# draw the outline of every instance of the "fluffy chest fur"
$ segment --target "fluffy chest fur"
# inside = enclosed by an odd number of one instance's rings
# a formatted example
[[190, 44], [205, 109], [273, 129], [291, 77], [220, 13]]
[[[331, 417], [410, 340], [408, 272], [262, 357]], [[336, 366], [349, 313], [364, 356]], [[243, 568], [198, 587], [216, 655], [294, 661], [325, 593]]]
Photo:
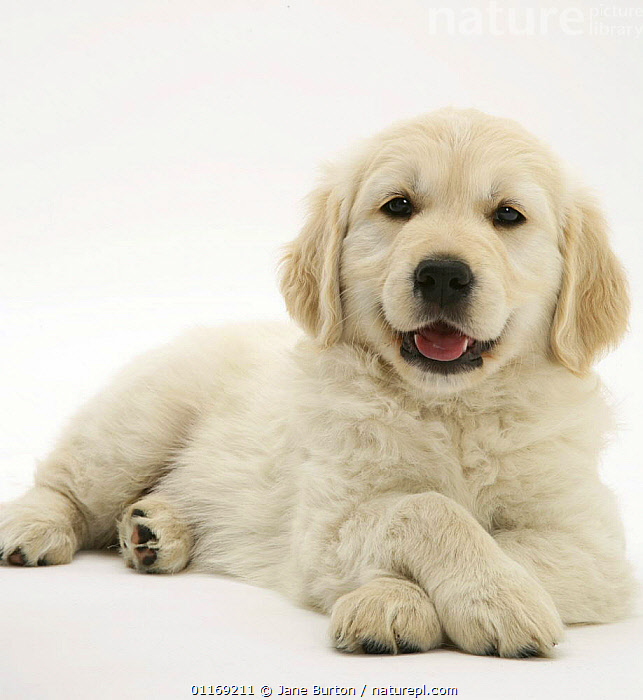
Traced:
[[[343, 348], [314, 355], [307, 350], [295, 355], [302, 371], [300, 376], [302, 429], [297, 438], [307, 453], [302, 489], [311, 492], [313, 500], [324, 498], [337, 502], [376, 497], [378, 493], [418, 493], [435, 490], [461, 503], [488, 530], [528, 519], [542, 500], [551, 501], [582, 475], [595, 471], [595, 455], [602, 438], [595, 425], [608, 425], [605, 407], [596, 378], [581, 380], [546, 363], [530, 368], [511, 366], [476, 391], [456, 396], [428, 399], [397, 388], [384, 368], [358, 350]], [[559, 456], [564, 450], [566, 463], [562, 464]]]

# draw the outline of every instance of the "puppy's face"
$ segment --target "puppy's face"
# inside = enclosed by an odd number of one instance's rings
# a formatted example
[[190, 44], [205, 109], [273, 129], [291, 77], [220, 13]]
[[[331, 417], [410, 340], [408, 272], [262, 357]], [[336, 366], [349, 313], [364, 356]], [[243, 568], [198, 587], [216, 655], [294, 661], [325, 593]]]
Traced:
[[[413, 386], [442, 394], [470, 387], [515, 359], [522, 362], [548, 354], [578, 373], [585, 370], [596, 351], [617, 338], [628, 309], [622, 274], [605, 241], [600, 215], [591, 204], [572, 194], [552, 156], [534, 138], [512, 123], [477, 113], [446, 110], [394, 128], [368, 142], [355, 159], [331, 174], [329, 184], [317, 193], [309, 223], [286, 257], [282, 288], [292, 314], [324, 343], [342, 342], [357, 344], [379, 355]], [[604, 310], [581, 308], [595, 293], [602, 297], [609, 286]], [[595, 266], [593, 287], [583, 288], [583, 269]], [[586, 317], [591, 314], [598, 319], [593, 327]]]
[[442, 123], [434, 121], [413, 132], [390, 136], [368, 165], [353, 204], [339, 264], [346, 336], [379, 351], [407, 381], [440, 390], [455, 390], [471, 385], [530, 347], [541, 346], [561, 282], [562, 264], [558, 240], [562, 215], [554, 166], [531, 139], [498, 131], [497, 124], [485, 122], [475, 125], [447, 119]]

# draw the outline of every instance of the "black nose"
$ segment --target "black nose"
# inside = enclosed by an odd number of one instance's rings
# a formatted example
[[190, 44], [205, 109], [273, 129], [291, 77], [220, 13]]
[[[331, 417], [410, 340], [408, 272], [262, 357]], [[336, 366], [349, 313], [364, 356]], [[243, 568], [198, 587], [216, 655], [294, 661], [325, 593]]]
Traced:
[[463, 262], [454, 260], [428, 259], [419, 263], [415, 271], [414, 282], [415, 291], [422, 295], [423, 301], [436, 303], [441, 307], [459, 301], [469, 293], [473, 282], [473, 274], [468, 265]]

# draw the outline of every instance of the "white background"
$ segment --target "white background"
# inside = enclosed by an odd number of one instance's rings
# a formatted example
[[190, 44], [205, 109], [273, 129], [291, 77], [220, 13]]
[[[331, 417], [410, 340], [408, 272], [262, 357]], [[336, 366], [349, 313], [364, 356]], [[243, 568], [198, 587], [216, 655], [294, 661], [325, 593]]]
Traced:
[[[643, 535], [641, 461], [642, 376], [639, 347], [643, 334], [640, 176], [643, 112], [643, 39], [622, 35], [642, 30], [643, 17], [615, 18], [629, 4], [569, 3], [492, 3], [477, 3], [451, 4], [454, 31], [432, 12], [445, 6], [429, 1], [298, 1], [0, 1], [0, 501], [15, 496], [28, 484], [36, 459], [44, 455], [67, 416], [129, 358], [193, 325], [285, 316], [274, 275], [280, 247], [296, 234], [302, 220], [302, 199], [314, 182], [319, 162], [395, 120], [447, 105], [473, 107], [516, 119], [551, 145], [598, 192], [613, 229], [612, 243], [629, 270], [634, 305], [629, 338], [598, 367], [614, 395], [622, 429], [606, 450], [602, 474], [618, 495], [628, 534], [630, 558], [643, 574]], [[570, 630], [557, 659], [521, 662], [476, 658], [450, 651], [400, 658], [343, 657], [326, 648], [324, 617], [296, 609], [274, 594], [228, 580], [185, 575], [169, 579], [135, 576], [112, 555], [85, 553], [72, 566], [43, 570], [0, 569], [0, 612], [6, 649], [0, 656], [0, 694], [4, 697], [188, 697], [193, 683], [324, 684], [423, 684], [460, 687], [460, 696], [585, 697], [630, 696], [643, 684], [638, 662], [629, 657], [641, 643], [641, 617], [614, 625]], [[553, 11], [547, 23], [519, 36], [509, 24], [513, 15], [522, 27], [545, 7]], [[564, 23], [559, 12], [575, 6], [579, 21]], [[478, 16], [481, 30], [463, 21]]]

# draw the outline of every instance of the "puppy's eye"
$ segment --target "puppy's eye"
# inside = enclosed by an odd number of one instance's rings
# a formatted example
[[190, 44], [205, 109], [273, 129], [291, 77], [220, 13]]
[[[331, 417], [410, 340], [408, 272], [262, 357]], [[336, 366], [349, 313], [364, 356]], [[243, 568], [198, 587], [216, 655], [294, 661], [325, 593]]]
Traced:
[[409, 199], [402, 197], [395, 197], [387, 202], [381, 207], [381, 211], [394, 218], [409, 218], [413, 213], [413, 207]]
[[493, 215], [493, 221], [495, 225], [509, 226], [513, 226], [521, 223], [527, 219], [518, 211], [512, 207], [508, 206], [500, 206], [495, 211]]

